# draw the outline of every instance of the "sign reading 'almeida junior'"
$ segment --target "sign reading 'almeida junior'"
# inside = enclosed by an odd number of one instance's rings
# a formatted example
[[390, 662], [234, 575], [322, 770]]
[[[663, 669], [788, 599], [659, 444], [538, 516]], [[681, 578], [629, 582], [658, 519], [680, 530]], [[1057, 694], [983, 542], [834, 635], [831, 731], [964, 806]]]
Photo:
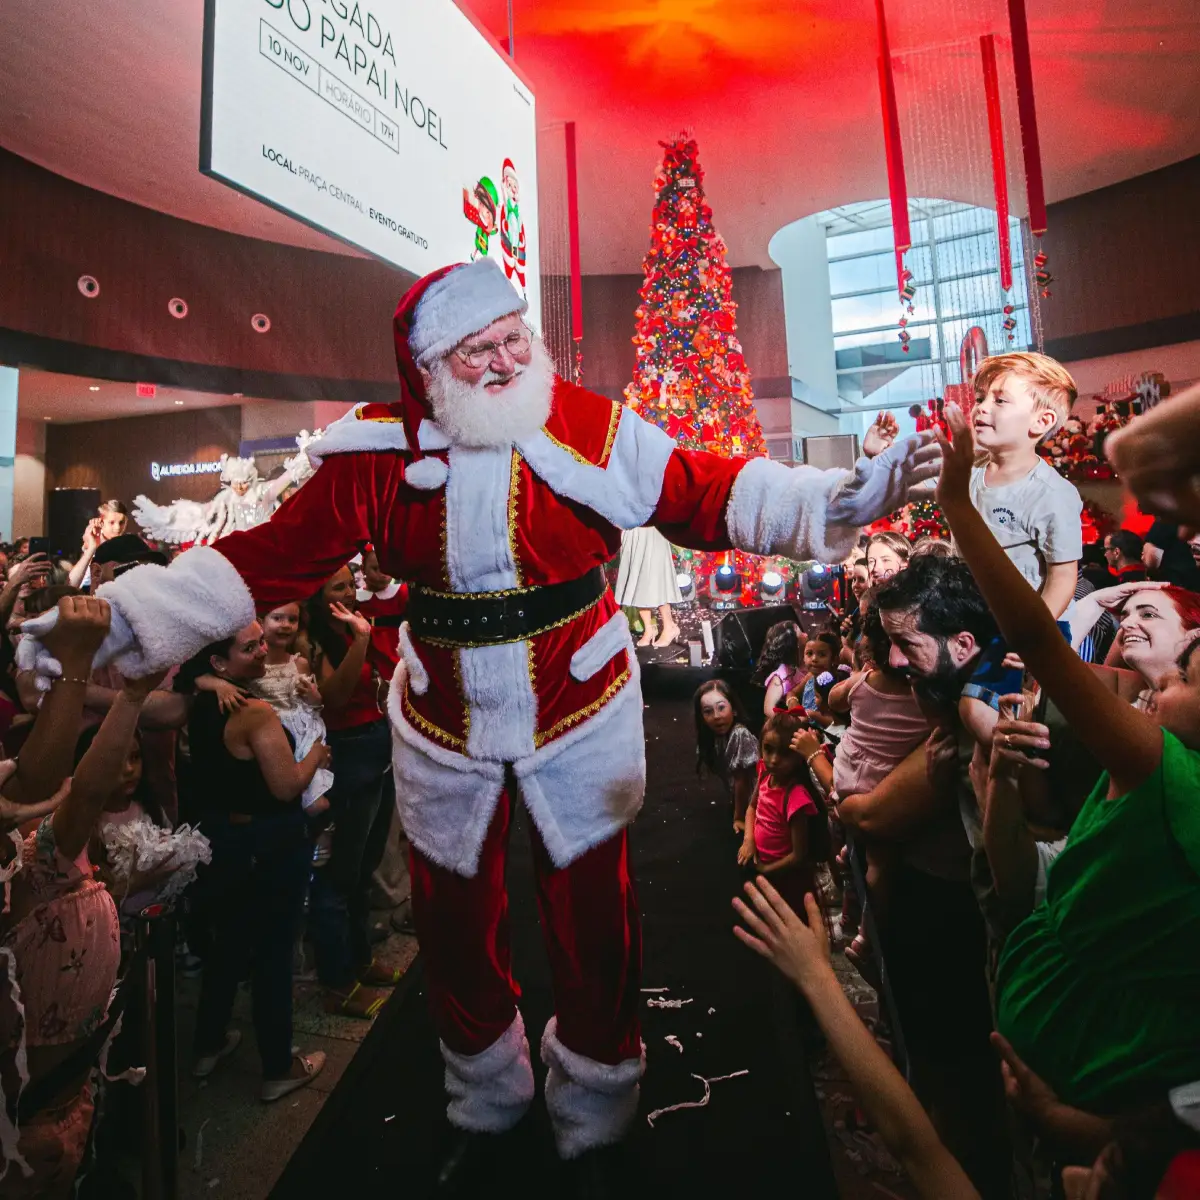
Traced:
[[539, 313], [537, 246], [536, 129], [534, 96], [503, 54], [451, 0], [206, 0], [201, 171], [419, 276], [447, 263], [493, 256], [530, 303], [531, 320]]

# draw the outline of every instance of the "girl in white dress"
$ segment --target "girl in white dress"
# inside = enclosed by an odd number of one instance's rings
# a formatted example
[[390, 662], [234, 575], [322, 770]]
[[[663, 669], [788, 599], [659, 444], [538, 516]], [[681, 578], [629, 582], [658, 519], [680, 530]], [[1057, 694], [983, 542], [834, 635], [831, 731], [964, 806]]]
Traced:
[[[294, 651], [299, 633], [300, 604], [293, 602], [275, 608], [266, 614], [262, 623], [267, 650], [264, 677], [245, 685], [251, 694], [270, 703], [293, 740], [296, 761], [303, 759], [316, 743], [325, 741], [326, 728], [320, 713], [322, 700], [307, 659]], [[327, 794], [333, 783], [333, 773], [327, 768], [319, 768], [302, 796], [302, 806], [310, 816], [317, 816], [330, 808]], [[196, 687], [216, 692], [223, 710], [229, 711], [244, 702], [245, 694], [238, 686], [214, 675], [197, 678]]]

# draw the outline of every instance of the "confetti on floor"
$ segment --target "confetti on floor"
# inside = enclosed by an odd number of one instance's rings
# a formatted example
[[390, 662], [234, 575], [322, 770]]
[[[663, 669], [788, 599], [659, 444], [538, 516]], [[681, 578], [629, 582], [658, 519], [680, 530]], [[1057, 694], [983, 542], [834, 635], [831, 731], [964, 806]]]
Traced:
[[656, 1119], [668, 1113], [685, 1109], [706, 1107], [709, 1103], [711, 1098], [711, 1084], [749, 1075], [749, 1071], [744, 1069], [723, 1076], [708, 1078], [693, 1074], [691, 1077], [700, 1081], [704, 1088], [704, 1095], [700, 1100], [682, 1102], [655, 1110], [647, 1115], [648, 1124], [653, 1128]]

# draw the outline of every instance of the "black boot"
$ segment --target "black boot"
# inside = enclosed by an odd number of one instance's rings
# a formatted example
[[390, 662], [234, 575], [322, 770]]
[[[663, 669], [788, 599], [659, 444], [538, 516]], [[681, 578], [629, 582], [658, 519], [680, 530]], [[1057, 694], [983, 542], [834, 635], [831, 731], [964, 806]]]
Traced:
[[494, 1165], [500, 1141], [499, 1135], [456, 1129], [452, 1129], [448, 1147], [439, 1167], [435, 1193], [440, 1197], [464, 1196], [475, 1193], [486, 1179], [490, 1168]]

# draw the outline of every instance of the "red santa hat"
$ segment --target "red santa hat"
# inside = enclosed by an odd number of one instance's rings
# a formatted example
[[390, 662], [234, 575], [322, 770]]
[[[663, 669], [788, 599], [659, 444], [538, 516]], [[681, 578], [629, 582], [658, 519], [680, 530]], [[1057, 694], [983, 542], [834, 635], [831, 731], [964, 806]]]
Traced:
[[446, 466], [438, 459], [425, 459], [417, 442], [420, 422], [431, 414], [421, 368], [427, 368], [449, 352], [465, 338], [484, 329], [503, 316], [526, 313], [528, 305], [508, 281], [499, 265], [484, 257], [469, 264], [457, 264], [437, 270], [418, 281], [400, 300], [393, 319], [395, 350], [401, 390], [401, 416], [407, 443], [413, 458], [404, 475], [410, 485], [425, 489], [437, 488], [445, 482]]

